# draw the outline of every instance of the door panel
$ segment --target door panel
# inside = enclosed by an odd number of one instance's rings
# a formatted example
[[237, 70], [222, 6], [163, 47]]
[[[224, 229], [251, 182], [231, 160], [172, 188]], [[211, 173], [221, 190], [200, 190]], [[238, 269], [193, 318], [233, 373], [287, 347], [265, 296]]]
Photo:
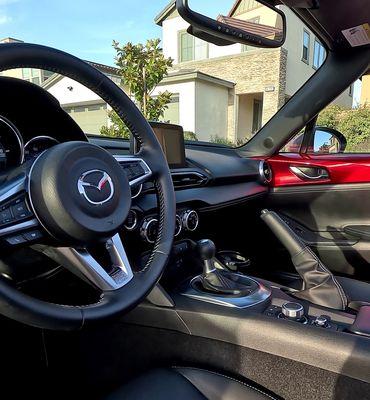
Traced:
[[[349, 154], [317, 155], [295, 154], [280, 154], [268, 159], [273, 171], [273, 177], [272, 186], [276, 187], [304, 185], [333, 184], [340, 184], [363, 183], [370, 182], [370, 155], [358, 154]], [[314, 167], [326, 170], [329, 176], [328, 178], [313, 180], [303, 179], [292, 171], [292, 167]]]
[[[318, 253], [323, 262], [333, 271], [363, 279], [370, 280], [370, 238], [366, 233], [370, 231], [370, 155], [337, 154], [333, 155], [315, 155], [281, 154], [273, 157], [269, 160], [273, 173], [273, 178], [267, 206], [283, 215], [292, 219], [293, 223], [297, 223], [297, 234]], [[294, 167], [310, 173], [314, 178], [301, 176]]]

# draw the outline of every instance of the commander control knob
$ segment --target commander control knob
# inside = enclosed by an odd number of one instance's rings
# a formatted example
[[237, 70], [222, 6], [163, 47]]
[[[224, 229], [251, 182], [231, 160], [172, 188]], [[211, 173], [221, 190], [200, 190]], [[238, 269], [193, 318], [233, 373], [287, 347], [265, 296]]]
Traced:
[[299, 320], [304, 317], [304, 310], [303, 306], [299, 303], [291, 302], [287, 302], [282, 305], [282, 313], [284, 317], [292, 320]]

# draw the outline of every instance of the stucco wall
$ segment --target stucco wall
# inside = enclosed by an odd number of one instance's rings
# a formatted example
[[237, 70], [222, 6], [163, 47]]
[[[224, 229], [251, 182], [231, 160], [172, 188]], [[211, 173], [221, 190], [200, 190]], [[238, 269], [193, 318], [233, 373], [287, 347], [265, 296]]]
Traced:
[[370, 105], [370, 74], [366, 75], [365, 74], [362, 78], [362, 84], [361, 93], [360, 104], [365, 105], [366, 103], [369, 107]]
[[228, 88], [201, 81], [196, 81], [196, 101], [195, 105], [196, 113], [196, 120], [195, 132], [199, 140], [209, 141], [212, 136], [214, 137], [227, 138], [227, 134], [228, 114], [227, 110], [228, 102]]
[[195, 132], [196, 127], [195, 124], [196, 117], [195, 116], [195, 108], [196, 90], [194, 81], [187, 81], [183, 82], [175, 83], [165, 85], [161, 84], [154, 90], [153, 95], [157, 95], [161, 92], [167, 90], [171, 93], [179, 95], [179, 122], [183, 127], [185, 131]]
[[[264, 102], [263, 115], [263, 123], [267, 122], [284, 103], [285, 97], [286, 50], [282, 49], [266, 49], [262, 50], [253, 50], [231, 56], [215, 59], [192, 62], [182, 63], [183, 68], [196, 69], [204, 73], [230, 81], [235, 83], [235, 95], [253, 93], [263, 93]], [[228, 131], [229, 138], [235, 138], [235, 112], [229, 112]]]
[[[63, 78], [53, 85], [48, 91], [51, 94], [63, 105], [96, 101], [102, 101], [102, 99], [92, 91], [81, 84], [67, 77], [63, 77]], [[72, 88], [73, 90], [68, 89]]]

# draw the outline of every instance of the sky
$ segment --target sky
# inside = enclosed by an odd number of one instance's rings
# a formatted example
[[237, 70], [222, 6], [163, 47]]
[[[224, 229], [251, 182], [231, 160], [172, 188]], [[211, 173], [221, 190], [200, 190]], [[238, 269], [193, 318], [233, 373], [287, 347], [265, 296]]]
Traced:
[[135, 42], [142, 42], [150, 38], [161, 37], [161, 29], [154, 22], [155, 16], [168, 4], [169, 0], [84, 0], [48, 0], [0, 0], [0, 39], [7, 37], [13, 37], [28, 42], [46, 45], [66, 51], [86, 60], [98, 62], [109, 65], [114, 65], [114, 52], [111, 41], [116, 40], [123, 43], [130, 41]]

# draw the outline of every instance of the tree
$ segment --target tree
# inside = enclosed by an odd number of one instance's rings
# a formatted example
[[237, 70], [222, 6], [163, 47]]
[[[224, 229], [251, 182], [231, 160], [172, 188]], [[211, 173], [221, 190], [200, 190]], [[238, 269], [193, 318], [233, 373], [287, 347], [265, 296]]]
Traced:
[[[122, 83], [128, 91], [128, 95], [133, 99], [147, 120], [157, 121], [162, 117], [171, 100], [171, 93], [167, 91], [160, 93], [154, 97], [152, 95], [153, 91], [166, 75], [173, 64], [173, 59], [164, 57], [160, 44], [160, 39], [153, 39], [147, 41], [145, 45], [128, 43], [122, 46], [117, 41], [113, 41], [113, 46], [116, 51], [115, 63], [120, 70]], [[109, 128], [103, 126], [100, 132], [104, 135], [129, 138], [129, 131], [114, 111], [110, 111], [108, 114], [111, 124]]]

